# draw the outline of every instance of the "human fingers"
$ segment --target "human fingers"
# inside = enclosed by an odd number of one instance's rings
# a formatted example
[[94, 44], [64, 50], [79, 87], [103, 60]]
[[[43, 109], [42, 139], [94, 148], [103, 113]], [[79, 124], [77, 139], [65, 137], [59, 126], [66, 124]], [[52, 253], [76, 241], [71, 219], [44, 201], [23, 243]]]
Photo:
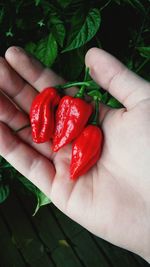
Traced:
[[[19, 101], [18, 101], [21, 106], [26, 106], [30, 107], [32, 100], [33, 96], [34, 98], [35, 91], [32, 87], [32, 86], [36, 88], [36, 89], [40, 91], [43, 87], [46, 87], [51, 85], [54, 86], [58, 84], [64, 83], [64, 80], [51, 70], [43, 67], [43, 66], [40, 62], [30, 55], [23, 50], [22, 48], [18, 47], [10, 47], [6, 52], [5, 56], [7, 61], [11, 66], [19, 75], [18, 79], [20, 80], [20, 76], [24, 78], [30, 85], [24, 85], [24, 89], [22, 89], [20, 94], [19, 87], [18, 88], [18, 89], [20, 97]], [[105, 105], [101, 104], [100, 107], [100, 120], [101, 122], [104, 118], [105, 114], [111, 109]], [[31, 94], [31, 99], [28, 99], [28, 104], [24, 102], [26, 98], [25, 96], [27, 92], [28, 90], [28, 95]], [[9, 77], [9, 81], [13, 79], [14, 75], [13, 74]], [[75, 90], [74, 88], [71, 93], [72, 93], [72, 95]], [[67, 93], [71, 92], [68, 89]], [[11, 89], [12, 93], [13, 89]]]
[[[55, 86], [56, 84], [60, 84], [64, 83], [64, 80], [51, 70], [47, 68], [44, 68], [42, 64], [37, 60], [33, 57], [27, 53], [22, 48], [18, 47], [11, 47], [7, 50], [5, 55], [6, 59], [13, 69], [15, 69], [15, 75], [14, 74], [14, 73], [7, 74], [7, 76], [9, 75], [8, 80], [12, 80], [14, 76], [16, 76], [16, 71], [18, 75], [18, 79], [20, 82], [20, 76], [28, 82], [29, 84], [24, 85], [24, 88], [22, 89], [18, 87], [17, 94], [21, 95], [20, 96], [19, 101], [18, 101], [21, 106], [28, 106], [28, 111], [29, 113], [29, 108], [31, 104], [32, 100], [35, 95], [35, 90], [31, 87], [33, 87], [40, 91], [43, 87], [51, 86]], [[105, 113], [106, 113], [111, 109], [106, 106], [101, 104], [100, 107], [100, 121], [102, 121], [104, 117]], [[76, 90], [76, 88], [72, 89], [70, 93], [70, 89], [66, 90], [68, 94], [73, 94]], [[31, 99], [24, 97], [27, 93], [28, 91], [28, 96], [30, 93]], [[10, 92], [13, 92], [13, 88], [11, 88]], [[27, 103], [25, 102], [26, 100], [27, 98]], [[15, 89], [16, 91], [16, 86]], [[21, 89], [21, 94], [20, 92]]]
[[[0, 122], [2, 122], [7, 125], [14, 131], [18, 130], [18, 129], [30, 124], [29, 118], [28, 115], [18, 109], [8, 98], [1, 92], [0, 93]], [[51, 158], [52, 154], [52, 152], [50, 148], [51, 145], [52, 144], [47, 142], [43, 144], [44, 143], [36, 145], [32, 140], [31, 133], [31, 129], [32, 128], [28, 127], [16, 133], [23, 141], [27, 143], [35, 149], [46, 157], [49, 158]]]
[[[50, 69], [49, 68], [45, 68], [41, 63], [28, 53], [22, 48], [18, 47], [9, 47], [5, 53], [5, 57], [10, 66], [12, 67], [11, 70], [13, 69], [13, 72], [9, 73], [8, 77], [10, 81], [11, 79], [17, 75], [16, 79], [17, 79], [24, 84], [17, 87], [15, 86], [12, 87], [7, 85], [8, 86], [4, 88], [5, 92], [9, 94], [19, 105], [29, 112], [30, 106], [33, 100], [37, 93], [37, 91], [40, 91], [47, 87], [51, 86], [55, 86], [59, 84], [63, 84], [65, 82], [63, 78], [62, 78]], [[76, 92], [77, 88], [71, 88], [71, 90], [66, 88], [65, 92], [70, 95], [72, 95]], [[8, 73], [8, 67], [7, 69], [7, 75]], [[11, 78], [10, 76], [11, 73]], [[12, 84], [11, 82], [10, 85]]]
[[13, 69], [25, 80], [40, 92], [44, 88], [42, 87], [55, 86], [56, 84], [60, 84], [65, 81], [59, 76], [51, 70], [49, 68], [45, 68], [42, 64], [31, 55], [24, 50], [23, 48], [13, 46], [8, 48], [5, 54], [5, 57], [8, 62]]
[[87, 52], [85, 60], [87, 65], [90, 69], [90, 73], [93, 79], [124, 105], [128, 110], [132, 108], [141, 101], [150, 97], [150, 82], [146, 81], [125, 67], [121, 62], [111, 55], [105, 51], [101, 49], [96, 48], [92, 48]]
[[51, 185], [55, 174], [55, 170], [50, 160], [49, 160], [39, 153], [33, 149], [33, 148], [21, 141], [19, 137], [13, 134], [7, 126], [1, 122], [0, 123], [0, 155], [6, 159], [13, 167], [26, 177], [34, 184], [43, 192], [49, 197], [50, 197], [51, 191]]
[[0, 121], [8, 125], [9, 125], [9, 127], [15, 131], [16, 130], [20, 127], [22, 127], [28, 124], [29, 122], [28, 116], [24, 113], [19, 110], [16, 106], [17, 105], [14, 105], [12, 101], [10, 101], [8, 97], [2, 93], [1, 89], [0, 91]]
[[[24, 111], [29, 114], [31, 104], [33, 100], [37, 94], [37, 90], [41, 90], [45, 87], [49, 86], [53, 86], [57, 84], [62, 83], [62, 79], [50, 70], [45, 71], [45, 69], [40, 62], [33, 57], [26, 53], [22, 48], [15, 47], [11, 47], [6, 51], [5, 58], [0, 58], [0, 87], [3, 91], [6, 94]], [[24, 80], [27, 79], [27, 81]], [[37, 80], [37, 85], [36, 83]]]
[[[1, 88], [0, 97], [0, 121], [6, 124], [10, 128], [14, 131], [21, 128], [26, 125], [30, 124], [28, 113], [32, 102], [37, 93], [34, 89], [21, 78], [11, 67], [4, 58], [0, 58], [0, 84]], [[49, 159], [52, 155], [50, 147], [52, 145], [47, 143], [38, 145], [33, 142], [31, 136], [31, 129], [29, 127], [17, 133], [18, 136], [24, 141], [34, 147], [37, 151], [41, 153]]]
[[37, 93], [35, 89], [30, 85], [25, 82], [8, 63], [4, 58], [0, 58], [0, 87], [3, 92], [14, 102], [18, 105], [18, 107], [28, 113], [32, 102]]

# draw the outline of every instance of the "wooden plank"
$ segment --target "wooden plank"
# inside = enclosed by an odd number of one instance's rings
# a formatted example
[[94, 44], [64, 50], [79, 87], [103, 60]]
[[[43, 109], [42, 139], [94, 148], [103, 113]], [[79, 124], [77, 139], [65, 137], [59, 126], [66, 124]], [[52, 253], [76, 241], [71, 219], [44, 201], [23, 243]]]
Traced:
[[70, 267], [81, 267], [83, 266], [76, 255], [72, 249], [71, 245], [69, 244], [68, 243], [65, 236], [59, 227], [52, 213], [50, 213], [48, 208], [46, 207], [42, 207], [34, 217], [32, 216], [31, 215], [33, 211], [33, 207], [28, 203], [29, 201], [30, 200], [20, 195], [19, 198], [21, 198], [22, 203], [28, 213], [33, 224], [48, 252], [50, 252], [53, 260], [57, 266]]
[[64, 245], [63, 247], [63, 245], [58, 247], [53, 251], [52, 255], [53, 259], [55, 262], [56, 266], [61, 267], [74, 267], [83, 266], [78, 259], [73, 253], [72, 255], [72, 249], [70, 249], [69, 245], [68, 247]]
[[31, 224], [28, 217], [26, 215], [15, 196], [11, 196], [2, 206], [1, 204], [1, 209], [6, 220], [12, 232], [14, 240], [15, 241], [17, 246], [24, 258], [24, 259], [29, 265], [39, 267], [43, 266], [46, 267], [53, 267], [53, 264], [49, 256], [48, 256], [44, 246], [37, 236], [36, 233]]
[[56, 217], [59, 222], [63, 222], [61, 223], [66, 226], [67, 231], [68, 235], [70, 238], [70, 239], [77, 235], [78, 234], [82, 231], [83, 231], [83, 227], [81, 227], [78, 223], [72, 222], [74, 221], [69, 218], [69, 217], [65, 215], [58, 209], [53, 205], [49, 205], [50, 212], [53, 211]]
[[1, 217], [0, 220], [0, 266], [5, 267], [13, 267], [11, 266], [20, 267], [26, 267], [26, 265], [24, 262], [24, 261], [18, 251], [16, 246], [15, 245], [12, 241], [12, 239], [8, 230], [7, 227]]
[[77, 252], [78, 253], [85, 264], [87, 266], [91, 266], [98, 267], [102, 266], [103, 267], [110, 267], [109, 263], [100, 249], [96, 246], [88, 232], [84, 230], [81, 232], [72, 239], [72, 243], [73, 242]]
[[[81, 226], [74, 222], [61, 212], [53, 205], [49, 205], [49, 207], [42, 207], [35, 217], [31, 218], [32, 222], [42, 241], [48, 252], [51, 252], [51, 256], [56, 266], [67, 266], [71, 267], [82, 266], [82, 262], [84, 266], [97, 266], [101, 267], [106, 266], [123, 267], [127, 266], [138, 267], [150, 266], [142, 260], [143, 259], [138, 260], [139, 257], [127, 251], [120, 248], [116, 247], [105, 241], [90, 234], [85, 230]], [[30, 205], [30, 199], [26, 200], [22, 199], [26, 208], [30, 215], [30, 217], [33, 212], [33, 205]], [[102, 258], [99, 262], [96, 259], [96, 263], [94, 262], [95, 258], [95, 253], [92, 248], [93, 246], [93, 241]], [[78, 258], [73, 255], [70, 251], [69, 247], [75, 251], [81, 260], [79, 264]], [[89, 257], [89, 251], [93, 251]], [[86, 231], [90, 237], [87, 237], [87, 233], [85, 236]], [[85, 250], [85, 244], [88, 247]]]
[[[99, 248], [99, 251], [101, 251], [105, 258], [105, 260], [110, 266], [121, 267], [131, 266], [136, 267], [147, 267], [150, 265], [138, 256], [128, 251], [115, 246], [109, 243], [104, 240], [97, 237], [93, 235], [91, 235], [95, 241], [96, 241]], [[51, 206], [51, 208], [55, 214], [56, 218], [58, 219], [61, 224], [65, 225], [65, 229], [64, 229], [67, 235], [70, 239], [74, 240], [74, 236], [75, 238], [81, 231], [85, 231], [81, 226], [76, 223], [75, 223], [69, 218], [53, 206]]]
[[[100, 266], [105, 267], [110, 267], [109, 263], [100, 249], [99, 250], [96, 244], [95, 246], [95, 242], [92, 239], [88, 231], [84, 229], [84, 228], [77, 224], [59, 211], [56, 208], [52, 207], [51, 208], [55, 214], [63, 230], [72, 244], [73, 244], [75, 250], [79, 256], [79, 257], [83, 262], [85, 266], [89, 266], [100, 267]], [[61, 213], [60, 215], [58, 214]]]
[[94, 238], [98, 244], [100, 249], [102, 249], [107, 257], [108, 257], [112, 265], [112, 266], [119, 267], [124, 267], [128, 266], [137, 267], [141, 266], [146, 267], [145, 262], [143, 262], [143, 263], [139, 261], [139, 262], [135, 259], [134, 254], [128, 251], [113, 245], [107, 242], [106, 241], [95, 236], [94, 237]]
[[149, 267], [149, 263], [147, 262], [142, 258], [135, 254], [133, 254], [133, 256], [138, 263], [138, 266], [143, 267]]

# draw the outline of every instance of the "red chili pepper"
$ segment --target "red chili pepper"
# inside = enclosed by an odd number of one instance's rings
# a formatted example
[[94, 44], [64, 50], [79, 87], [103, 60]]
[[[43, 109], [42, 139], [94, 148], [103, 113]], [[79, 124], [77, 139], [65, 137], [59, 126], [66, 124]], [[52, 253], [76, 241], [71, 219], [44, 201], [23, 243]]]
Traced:
[[54, 110], [55, 108], [58, 104], [60, 100], [60, 96], [58, 94], [56, 89], [51, 87], [47, 88], [45, 88], [42, 92], [37, 95], [33, 101], [30, 112], [30, 117], [32, 132], [32, 137], [34, 142], [37, 143], [42, 143], [48, 141], [52, 138], [54, 131]]
[[102, 148], [103, 136], [102, 131], [98, 126], [94, 125], [88, 125], [78, 137], [74, 142], [72, 148], [72, 158], [70, 168], [70, 178], [74, 180], [80, 176], [86, 173], [99, 159], [101, 154]]
[[81, 132], [85, 126], [92, 112], [92, 105], [88, 103], [87, 103], [82, 99], [69, 96], [64, 96], [61, 100], [58, 107], [56, 114], [56, 125], [53, 142], [53, 146], [52, 148], [55, 152], [59, 150], [60, 148], [74, 140]]

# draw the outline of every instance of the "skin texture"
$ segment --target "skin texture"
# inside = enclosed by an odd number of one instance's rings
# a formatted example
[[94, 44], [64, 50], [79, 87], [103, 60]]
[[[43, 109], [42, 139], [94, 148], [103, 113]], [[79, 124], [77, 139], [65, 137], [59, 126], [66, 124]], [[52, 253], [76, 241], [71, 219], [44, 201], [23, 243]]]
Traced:
[[127, 69], [116, 59], [104, 51], [96, 48], [90, 49], [86, 56], [86, 65], [90, 68], [91, 76], [104, 88], [119, 100], [126, 107], [118, 110], [108, 108], [103, 105], [100, 106], [100, 119], [105, 139], [102, 155], [100, 161], [85, 175], [81, 177], [75, 182], [69, 180], [69, 167], [71, 156], [71, 145], [66, 146], [57, 153], [53, 153], [50, 148], [51, 144], [47, 143], [38, 145], [33, 143], [31, 139], [31, 129], [27, 128], [14, 135], [12, 131], [21, 127], [29, 123], [29, 112], [32, 100], [40, 89], [50, 86], [55, 86], [56, 84], [63, 83], [63, 79], [59, 77], [49, 69], [45, 69], [42, 65], [29, 55], [26, 54], [23, 49], [16, 47], [11, 47], [6, 51], [5, 58], [0, 58], [0, 154], [18, 170], [35, 184], [50, 198], [57, 207], [74, 220], [79, 223], [93, 233], [107, 240], [112, 243], [137, 253], [148, 261], [150, 261], [150, 255], [149, 251], [150, 241], [150, 195], [149, 191], [150, 185], [150, 119], [150, 84]]

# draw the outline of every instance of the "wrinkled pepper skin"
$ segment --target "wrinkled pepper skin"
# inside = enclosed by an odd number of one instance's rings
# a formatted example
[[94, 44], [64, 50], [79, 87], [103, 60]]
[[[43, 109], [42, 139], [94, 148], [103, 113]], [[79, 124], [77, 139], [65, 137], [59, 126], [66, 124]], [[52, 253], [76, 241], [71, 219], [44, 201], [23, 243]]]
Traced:
[[35, 143], [43, 143], [48, 141], [53, 137], [55, 125], [54, 126], [55, 120], [55, 113], [54, 115], [55, 107], [59, 104], [60, 98], [58, 94], [56, 89], [51, 87], [47, 87], [49, 88], [46, 88], [40, 93], [36, 96], [32, 103], [30, 111], [30, 118], [32, 133], [32, 138]]
[[52, 149], [55, 153], [57, 151], [65, 145], [73, 141], [81, 132], [85, 126], [88, 121], [88, 120], [92, 113], [92, 105], [86, 102], [82, 99], [69, 96], [64, 96], [61, 100], [58, 107], [56, 114], [56, 123], [54, 136]]
[[93, 125], [88, 125], [82, 132], [74, 142], [72, 148], [72, 158], [70, 168], [70, 178], [74, 180], [75, 180], [80, 176], [86, 173], [92, 166], [96, 164], [96, 163], [99, 159], [102, 151], [103, 138], [103, 134], [101, 129], [97, 126]]

